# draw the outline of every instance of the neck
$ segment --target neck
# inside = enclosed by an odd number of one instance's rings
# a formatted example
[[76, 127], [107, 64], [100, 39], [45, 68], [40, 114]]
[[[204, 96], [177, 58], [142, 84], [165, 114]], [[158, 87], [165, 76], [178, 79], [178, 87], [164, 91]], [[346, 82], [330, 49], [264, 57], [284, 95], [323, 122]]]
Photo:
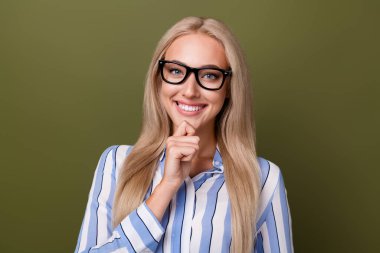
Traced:
[[210, 128], [198, 128], [195, 133], [195, 135], [200, 137], [199, 150], [197, 156], [193, 158], [192, 163], [191, 170], [189, 174], [191, 178], [200, 173], [211, 168], [212, 168], [212, 164], [216, 149], [217, 141], [215, 131], [213, 126]]
[[199, 159], [205, 159], [209, 158], [213, 159], [213, 157], [215, 153], [217, 142], [215, 131], [213, 127], [212, 128], [206, 129], [202, 128], [198, 128], [195, 133], [196, 136], [199, 136], [200, 140], [199, 145], [199, 149], [197, 157], [194, 158]]

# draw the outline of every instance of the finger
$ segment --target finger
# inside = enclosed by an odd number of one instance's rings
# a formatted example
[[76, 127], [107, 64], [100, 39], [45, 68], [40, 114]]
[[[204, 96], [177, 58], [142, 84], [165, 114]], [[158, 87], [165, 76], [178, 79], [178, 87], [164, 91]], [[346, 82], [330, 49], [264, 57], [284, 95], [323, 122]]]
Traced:
[[186, 121], [186, 132], [187, 134], [185, 135], [189, 136], [193, 136], [194, 135], [196, 130], [195, 131], [195, 127], [190, 124], [190, 123]]
[[167, 144], [171, 145], [172, 144], [181, 144], [181, 143], [185, 144], [190, 143], [199, 144], [200, 139], [199, 136], [169, 136], [167, 140]]
[[184, 121], [178, 126], [177, 130], [173, 133], [173, 136], [185, 136], [186, 134], [186, 123], [188, 122]]
[[191, 136], [195, 134], [195, 128], [190, 124], [186, 121], [183, 121], [179, 126], [175, 132], [174, 132], [173, 136]]
[[198, 148], [194, 146], [187, 146], [185, 147], [177, 148], [175, 154], [176, 152], [175, 157], [181, 161], [191, 161], [198, 150]]
[[180, 158], [179, 152], [180, 153], [181, 153], [183, 149], [190, 148], [192, 148], [196, 150], [199, 150], [199, 145], [196, 143], [177, 143], [173, 142], [168, 145], [167, 147], [168, 157], [172, 157], [177, 159]]

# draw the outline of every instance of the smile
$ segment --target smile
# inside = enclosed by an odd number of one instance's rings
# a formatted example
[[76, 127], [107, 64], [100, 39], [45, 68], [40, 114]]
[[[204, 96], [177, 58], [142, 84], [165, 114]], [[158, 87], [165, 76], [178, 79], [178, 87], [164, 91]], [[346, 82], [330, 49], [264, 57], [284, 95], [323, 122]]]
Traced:
[[177, 109], [182, 113], [186, 115], [195, 115], [197, 114], [204, 109], [207, 105], [191, 105], [183, 104], [177, 101], [175, 101]]

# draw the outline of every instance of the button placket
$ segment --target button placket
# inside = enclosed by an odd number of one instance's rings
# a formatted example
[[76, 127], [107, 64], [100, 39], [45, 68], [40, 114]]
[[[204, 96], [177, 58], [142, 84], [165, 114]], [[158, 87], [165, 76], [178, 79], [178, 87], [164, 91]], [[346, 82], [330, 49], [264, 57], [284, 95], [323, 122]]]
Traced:
[[193, 213], [195, 194], [195, 189], [194, 184], [191, 178], [187, 177], [185, 180], [186, 188], [186, 196], [185, 211], [183, 220], [182, 235], [181, 252], [184, 253], [189, 253], [190, 251], [190, 238], [192, 223]]

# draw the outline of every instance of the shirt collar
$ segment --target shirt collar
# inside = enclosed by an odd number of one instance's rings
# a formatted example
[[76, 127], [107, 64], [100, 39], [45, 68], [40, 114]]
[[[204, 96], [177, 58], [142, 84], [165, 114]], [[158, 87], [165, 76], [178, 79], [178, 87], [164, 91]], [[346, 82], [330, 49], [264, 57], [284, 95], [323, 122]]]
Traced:
[[[219, 173], [223, 173], [224, 170], [222, 158], [218, 144], [217, 143], [216, 149], [213, 160], [213, 167], [209, 172]], [[165, 160], [166, 148], [167, 147], [165, 147], [160, 157], [160, 163], [161, 163]]]

